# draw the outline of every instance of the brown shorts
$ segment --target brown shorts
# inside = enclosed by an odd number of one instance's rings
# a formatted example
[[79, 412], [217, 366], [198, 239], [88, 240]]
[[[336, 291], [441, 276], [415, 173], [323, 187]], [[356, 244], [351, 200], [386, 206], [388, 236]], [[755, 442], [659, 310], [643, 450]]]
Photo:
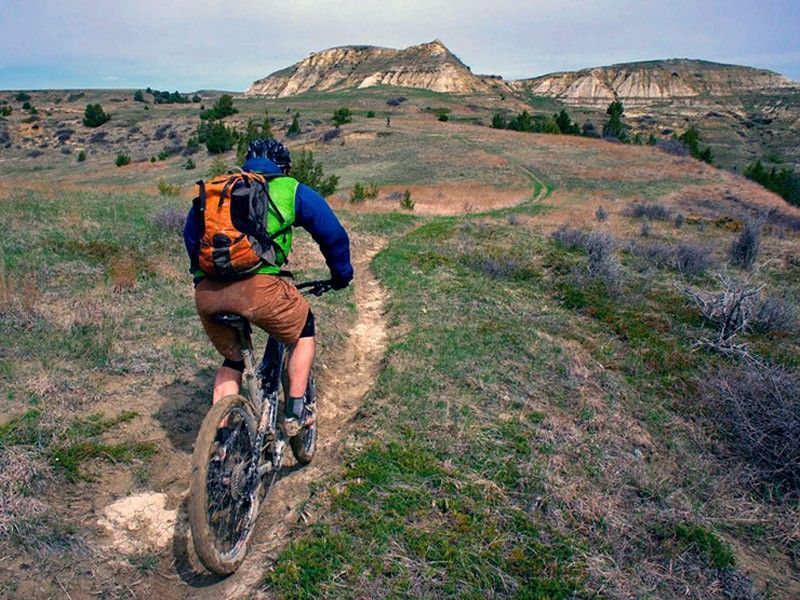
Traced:
[[294, 343], [298, 339], [307, 319], [309, 308], [307, 302], [293, 285], [276, 276], [264, 274], [257, 274], [240, 280], [225, 282], [215, 281], [205, 277], [197, 286], [195, 292], [196, 307], [204, 328], [216, 349], [226, 358], [237, 361], [242, 359], [241, 349], [235, 331], [230, 327], [214, 322], [211, 318], [214, 314], [226, 312], [236, 313], [245, 317], [253, 324], [265, 330], [280, 341], [286, 343]]

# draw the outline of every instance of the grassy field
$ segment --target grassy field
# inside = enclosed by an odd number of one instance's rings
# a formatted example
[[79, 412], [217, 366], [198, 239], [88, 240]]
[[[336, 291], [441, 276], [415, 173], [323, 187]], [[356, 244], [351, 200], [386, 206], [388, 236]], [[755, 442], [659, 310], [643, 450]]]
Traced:
[[[797, 486], [791, 472], [771, 476], [743, 447], [712, 387], [773, 366], [784, 368], [786, 381], [797, 381], [800, 212], [751, 182], [690, 159], [668, 156], [654, 149], [579, 138], [498, 131], [469, 121], [490, 118], [498, 100], [380, 88], [279, 100], [237, 99], [237, 124], [268, 109], [278, 132], [300, 111], [303, 134], [288, 141], [293, 150], [308, 149], [341, 181], [330, 201], [349, 229], [356, 258], [381, 247], [370, 265], [385, 293], [388, 346], [374, 384], [336, 446], [343, 450], [339, 464], [312, 486], [288, 545], [277, 549], [269, 564], [258, 564], [254, 595], [285, 597], [792, 598], [800, 594]], [[197, 122], [198, 105], [137, 107], [115, 91], [100, 97], [117, 114], [103, 127], [112, 143], [94, 143], [85, 163], [51, 148], [30, 161], [16, 150], [1, 155], [0, 219], [8, 231], [0, 242], [0, 558], [0, 597], [199, 597], [227, 589], [183, 568], [172, 538], [188, 482], [188, 460], [219, 360], [198, 326], [180, 233], [193, 181], [209, 172], [215, 157], [195, 153], [196, 170], [185, 170], [183, 155], [150, 162], [148, 157], [171, 138], [154, 139], [164, 123], [184, 141]], [[686, 292], [719, 290], [718, 272], [759, 285], [759, 310], [771, 303], [735, 341], [745, 344], [749, 355], [724, 356], [697, 345], [717, 331]], [[319, 365], [322, 389], [335, 390], [337, 372], [349, 369], [345, 348], [360, 310], [356, 292], [349, 290], [314, 303], [321, 329]], [[167, 540], [159, 546], [134, 527], [122, 545], [102, 523], [117, 500], [158, 496]], [[764, 218], [755, 272], [730, 264], [729, 251], [748, 220]], [[308, 236], [300, 235], [291, 266], [302, 278], [324, 276], [323, 264]], [[332, 142], [322, 142], [332, 111], [346, 104], [356, 116]], [[88, 96], [56, 104], [53, 92], [52, 120], [77, 119]], [[348, 195], [355, 182], [377, 184], [378, 197], [354, 205]], [[113, 158], [127, 143], [140, 160], [118, 169]], [[409, 188], [416, 203], [414, 212], [400, 210], [397, 194]], [[387, 98], [406, 95], [386, 127]], [[94, 134], [71, 122], [72, 145]], [[178, 186], [178, 196], [158, 195], [159, 180]], [[450, 108], [456, 118], [440, 123], [431, 108]]]

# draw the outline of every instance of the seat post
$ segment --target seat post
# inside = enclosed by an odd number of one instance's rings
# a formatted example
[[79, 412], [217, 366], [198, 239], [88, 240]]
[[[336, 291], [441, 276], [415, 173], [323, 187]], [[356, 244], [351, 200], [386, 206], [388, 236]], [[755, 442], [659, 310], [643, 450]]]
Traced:
[[253, 349], [252, 345], [251, 330], [249, 323], [246, 321], [242, 324], [237, 324], [237, 330], [239, 335], [240, 345], [244, 361], [243, 384], [248, 390], [251, 401], [257, 404], [259, 403], [258, 389], [255, 378], [255, 366]]

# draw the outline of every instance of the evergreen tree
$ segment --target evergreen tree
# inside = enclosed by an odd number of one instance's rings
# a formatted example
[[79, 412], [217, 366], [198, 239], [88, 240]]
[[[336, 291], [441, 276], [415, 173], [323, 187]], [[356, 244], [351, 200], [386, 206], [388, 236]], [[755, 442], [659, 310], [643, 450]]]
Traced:
[[296, 112], [290, 125], [287, 131], [287, 135], [290, 136], [299, 135], [301, 132], [299, 121], [300, 114]]
[[573, 123], [570, 116], [566, 110], [562, 108], [558, 114], [554, 116], [555, 121], [561, 133], [569, 135], [578, 135], [580, 129], [577, 123]]
[[314, 189], [321, 195], [325, 197], [329, 196], [335, 192], [339, 180], [339, 176], [331, 175], [326, 177], [323, 172], [322, 164], [315, 162], [313, 152], [303, 150], [293, 161], [291, 172], [292, 177]]
[[604, 125], [603, 130], [603, 136], [614, 138], [622, 142], [628, 142], [628, 134], [625, 126], [622, 121], [622, 117], [624, 113], [624, 106], [621, 101], [615, 100], [608, 105], [606, 113], [611, 117]]
[[343, 107], [336, 110], [333, 115], [333, 124], [338, 127], [344, 124], [352, 122], [352, 113], [350, 109], [346, 107]]
[[84, 115], [83, 124], [88, 127], [98, 127], [102, 125], [110, 119], [109, 115], [103, 111], [102, 106], [98, 103], [96, 104], [87, 104]]
[[214, 154], [224, 153], [233, 148], [237, 138], [237, 133], [235, 129], [226, 127], [222, 121], [214, 121], [209, 124], [205, 141], [209, 153]]
[[498, 112], [493, 115], [491, 126], [498, 129], [503, 129], [507, 128], [507, 122], [504, 116], [499, 112]]
[[145, 102], [144, 94], [143, 94], [142, 90], [138, 90], [134, 93], [133, 98], [133, 100], [137, 102]]

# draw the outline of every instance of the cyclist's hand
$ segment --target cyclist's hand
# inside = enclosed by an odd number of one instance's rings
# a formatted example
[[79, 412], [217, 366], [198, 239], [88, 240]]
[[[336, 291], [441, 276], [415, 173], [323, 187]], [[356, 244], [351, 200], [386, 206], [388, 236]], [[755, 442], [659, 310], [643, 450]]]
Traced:
[[331, 289], [334, 289], [330, 281], [320, 281], [309, 290], [310, 294], [318, 297], [322, 295]]

